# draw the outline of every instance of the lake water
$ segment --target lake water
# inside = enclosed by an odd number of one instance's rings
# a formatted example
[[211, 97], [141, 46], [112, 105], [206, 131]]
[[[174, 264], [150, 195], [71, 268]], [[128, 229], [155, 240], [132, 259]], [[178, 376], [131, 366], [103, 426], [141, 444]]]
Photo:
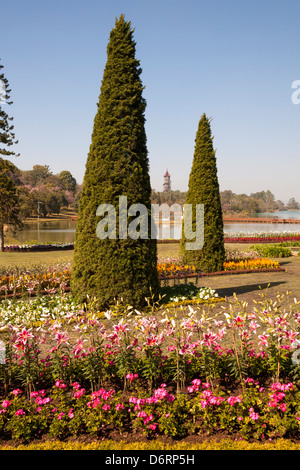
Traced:
[[[227, 233], [233, 233], [239, 235], [245, 234], [250, 235], [254, 233], [268, 233], [272, 232], [279, 233], [287, 232], [292, 233], [300, 233], [300, 224], [296, 224], [270, 223], [266, 224], [262, 223], [240, 224], [234, 223], [236, 224], [224, 224], [224, 231]], [[280, 212], [267, 213], [269, 212], [252, 214], [252, 217], [270, 218], [287, 219], [293, 219], [300, 220], [300, 211], [278, 211]]]
[[33, 222], [27, 223], [22, 231], [18, 231], [15, 235], [15, 238], [19, 240], [22, 243], [30, 242], [34, 241], [41, 244], [54, 243], [74, 243], [76, 223], [75, 221], [62, 220], [60, 221], [47, 221]]
[[300, 220], [300, 211], [298, 210], [296, 211], [280, 211], [271, 213], [265, 212], [267, 213], [261, 213], [253, 214], [254, 217], [261, 217], [265, 218], [266, 217], [270, 217], [272, 218], [277, 217], [280, 219], [293, 219]]
[[[60, 220], [62, 221], [47, 221], [33, 222], [26, 224], [24, 229], [16, 233], [15, 237], [22, 243], [35, 241], [41, 244], [54, 243], [74, 243], [75, 235], [76, 221]], [[272, 224], [256, 223], [252, 224], [224, 224], [224, 232], [239, 235], [250, 235], [256, 233], [268, 233], [272, 232], [281, 233], [285, 232], [296, 233], [300, 233], [300, 224]], [[159, 228], [158, 237], [160, 239], [174, 238], [179, 240], [181, 235], [181, 224], [176, 223], [171, 227], [167, 224], [161, 224]], [[300, 211], [291, 212], [283, 211], [274, 213], [256, 214], [256, 216], [266, 217], [267, 216], [274, 217], [275, 215], [279, 218], [294, 218], [300, 221]]]

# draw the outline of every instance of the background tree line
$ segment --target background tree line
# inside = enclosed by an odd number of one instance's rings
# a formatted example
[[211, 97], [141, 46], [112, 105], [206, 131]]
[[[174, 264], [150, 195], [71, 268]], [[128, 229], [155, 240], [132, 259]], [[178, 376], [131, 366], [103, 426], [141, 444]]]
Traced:
[[[300, 205], [294, 198], [290, 198], [287, 204], [285, 204], [280, 200], [276, 200], [275, 197], [270, 190], [253, 193], [249, 195], [243, 194], [237, 194], [229, 190], [220, 191], [222, 210], [223, 214], [238, 215], [248, 215], [263, 212], [269, 212], [287, 210], [300, 210]], [[183, 205], [186, 201], [186, 197], [187, 193], [176, 190], [172, 190], [168, 192], [160, 192], [152, 189], [151, 198], [151, 203], [161, 204], [166, 203], [170, 205], [177, 203]]]
[[18, 186], [20, 213], [24, 219], [25, 218], [39, 215], [46, 218], [50, 213], [59, 214], [63, 206], [76, 210], [78, 206], [78, 202], [81, 186], [77, 184], [76, 180], [68, 170], [62, 171], [58, 174], [53, 174], [48, 165], [34, 165], [32, 169], [24, 171], [16, 168], [14, 174], [14, 178]]

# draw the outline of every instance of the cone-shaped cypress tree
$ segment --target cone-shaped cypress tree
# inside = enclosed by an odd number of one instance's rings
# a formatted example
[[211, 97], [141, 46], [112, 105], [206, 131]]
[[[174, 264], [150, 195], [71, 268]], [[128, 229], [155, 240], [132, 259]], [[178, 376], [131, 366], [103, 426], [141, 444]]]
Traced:
[[[142, 95], [143, 88], [140, 76], [141, 72], [140, 63], [135, 57], [135, 45], [131, 24], [121, 15], [110, 34], [110, 38], [107, 49], [107, 60], [102, 81], [97, 113], [95, 117], [91, 144], [87, 160], [82, 192], [80, 200], [75, 239], [74, 257], [72, 271], [71, 288], [74, 295], [78, 300], [84, 300], [87, 295], [98, 298], [98, 305], [107, 306], [116, 300], [136, 306], [141, 306], [145, 301], [145, 297], [149, 297], [151, 288], [153, 293], [158, 293], [157, 254], [156, 240], [152, 240], [150, 236], [151, 191], [145, 129], [145, 111], [146, 103]], [[147, 228], [147, 238], [133, 239], [129, 236], [119, 235], [123, 230], [119, 223], [119, 196], [126, 196], [128, 209], [132, 204], [143, 204], [147, 209], [146, 220]], [[107, 230], [115, 231], [116, 239], [96, 236], [96, 228], [101, 220], [107, 223]], [[107, 213], [103, 213], [102, 218], [96, 215], [97, 207], [103, 204], [111, 204], [115, 211], [115, 219], [109, 219]], [[140, 215], [126, 217], [127, 226]]]
[[200, 272], [213, 272], [223, 270], [223, 264], [225, 257], [223, 230], [223, 222], [218, 179], [215, 152], [213, 145], [213, 138], [211, 134], [210, 121], [204, 113], [199, 122], [195, 143], [194, 155], [192, 167], [189, 178], [189, 186], [186, 199], [186, 204], [191, 204], [193, 208], [192, 229], [195, 233], [196, 228], [195, 215], [196, 204], [204, 204], [204, 243], [202, 248], [197, 250], [186, 250], [186, 244], [187, 240], [183, 230], [180, 246], [180, 253], [185, 263], [192, 263]]

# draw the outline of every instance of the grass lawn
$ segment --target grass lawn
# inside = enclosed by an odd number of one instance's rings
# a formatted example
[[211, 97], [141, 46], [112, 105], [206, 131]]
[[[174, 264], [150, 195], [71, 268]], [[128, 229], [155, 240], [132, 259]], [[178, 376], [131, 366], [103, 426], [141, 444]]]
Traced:
[[[73, 260], [73, 250], [67, 251], [24, 252], [0, 252], [0, 269], [9, 269], [15, 266], [25, 266], [29, 268], [38, 264], [49, 264], [69, 262]], [[179, 243], [177, 244], [158, 244], [158, 254], [159, 258], [166, 258], [170, 257], [174, 258], [178, 257], [179, 249]]]
[[35, 265], [41, 264], [45, 264], [52, 265], [56, 263], [67, 263], [73, 260], [73, 250], [67, 251], [25, 252], [0, 252], [0, 269], [10, 269], [16, 266], [21, 267], [25, 267], [29, 268]]

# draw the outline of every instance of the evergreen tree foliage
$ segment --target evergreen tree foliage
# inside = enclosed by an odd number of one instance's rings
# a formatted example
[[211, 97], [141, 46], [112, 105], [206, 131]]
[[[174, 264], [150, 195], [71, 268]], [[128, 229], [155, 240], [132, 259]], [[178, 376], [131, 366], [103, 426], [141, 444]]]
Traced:
[[213, 138], [211, 134], [210, 121], [204, 113], [199, 122], [198, 129], [196, 135], [193, 163], [189, 178], [189, 185], [186, 200], [186, 204], [192, 204], [193, 209], [192, 228], [195, 232], [195, 210], [196, 204], [204, 204], [204, 244], [202, 248], [198, 250], [186, 250], [186, 244], [187, 240], [183, 232], [180, 245], [180, 253], [185, 263], [192, 263], [200, 272], [213, 272], [223, 270], [223, 264], [225, 257], [222, 210], [220, 196], [215, 153], [213, 146]]
[[[8, 80], [2, 71], [0, 74], [0, 155], [10, 156], [11, 155], [16, 155], [14, 151], [9, 149], [12, 145], [17, 144], [17, 141], [15, 140], [14, 127], [11, 123], [13, 119], [11, 116], [10, 118], [8, 114], [5, 110], [4, 107], [12, 104], [13, 103], [10, 99], [10, 92]], [[0, 72], [2, 68], [3, 70], [3, 65], [0, 64]]]
[[[135, 306], [141, 306], [152, 289], [153, 295], [158, 291], [157, 254], [156, 240], [138, 238], [134, 240], [129, 237], [119, 239], [119, 196], [127, 196], [127, 207], [137, 203], [144, 204], [148, 209], [147, 221], [150, 234], [150, 203], [151, 191], [145, 129], [145, 111], [146, 103], [142, 95], [143, 88], [140, 76], [141, 72], [140, 63], [135, 57], [135, 45], [131, 24], [121, 15], [110, 34], [110, 38], [107, 49], [107, 60], [103, 75], [97, 112], [95, 117], [91, 143], [87, 161], [79, 207], [75, 238], [75, 244], [71, 286], [73, 294], [79, 299], [84, 300], [87, 296], [97, 298], [98, 305], [106, 306], [117, 300]], [[101, 218], [96, 215], [97, 207], [102, 204], [111, 204], [116, 210], [116, 239], [99, 239], [96, 234], [96, 228]], [[130, 216], [127, 224], [137, 217]]]
[[16, 229], [21, 229], [23, 225], [20, 212], [19, 197], [19, 187], [16, 181], [18, 170], [12, 163], [7, 160], [0, 158], [0, 251], [4, 251], [4, 226], [9, 225]]
[[[5, 158], [0, 157], [0, 251], [3, 251], [4, 247], [4, 226], [9, 224], [15, 228], [21, 228], [22, 226], [19, 203], [19, 196], [17, 180], [18, 168]], [[3, 72], [1, 72], [0, 75], [0, 155], [5, 157], [15, 155], [15, 152], [10, 148], [18, 142], [15, 140], [14, 127], [11, 123], [12, 119], [5, 110], [5, 107], [11, 105], [9, 83]], [[0, 65], [0, 70], [3, 69], [3, 65]]]

